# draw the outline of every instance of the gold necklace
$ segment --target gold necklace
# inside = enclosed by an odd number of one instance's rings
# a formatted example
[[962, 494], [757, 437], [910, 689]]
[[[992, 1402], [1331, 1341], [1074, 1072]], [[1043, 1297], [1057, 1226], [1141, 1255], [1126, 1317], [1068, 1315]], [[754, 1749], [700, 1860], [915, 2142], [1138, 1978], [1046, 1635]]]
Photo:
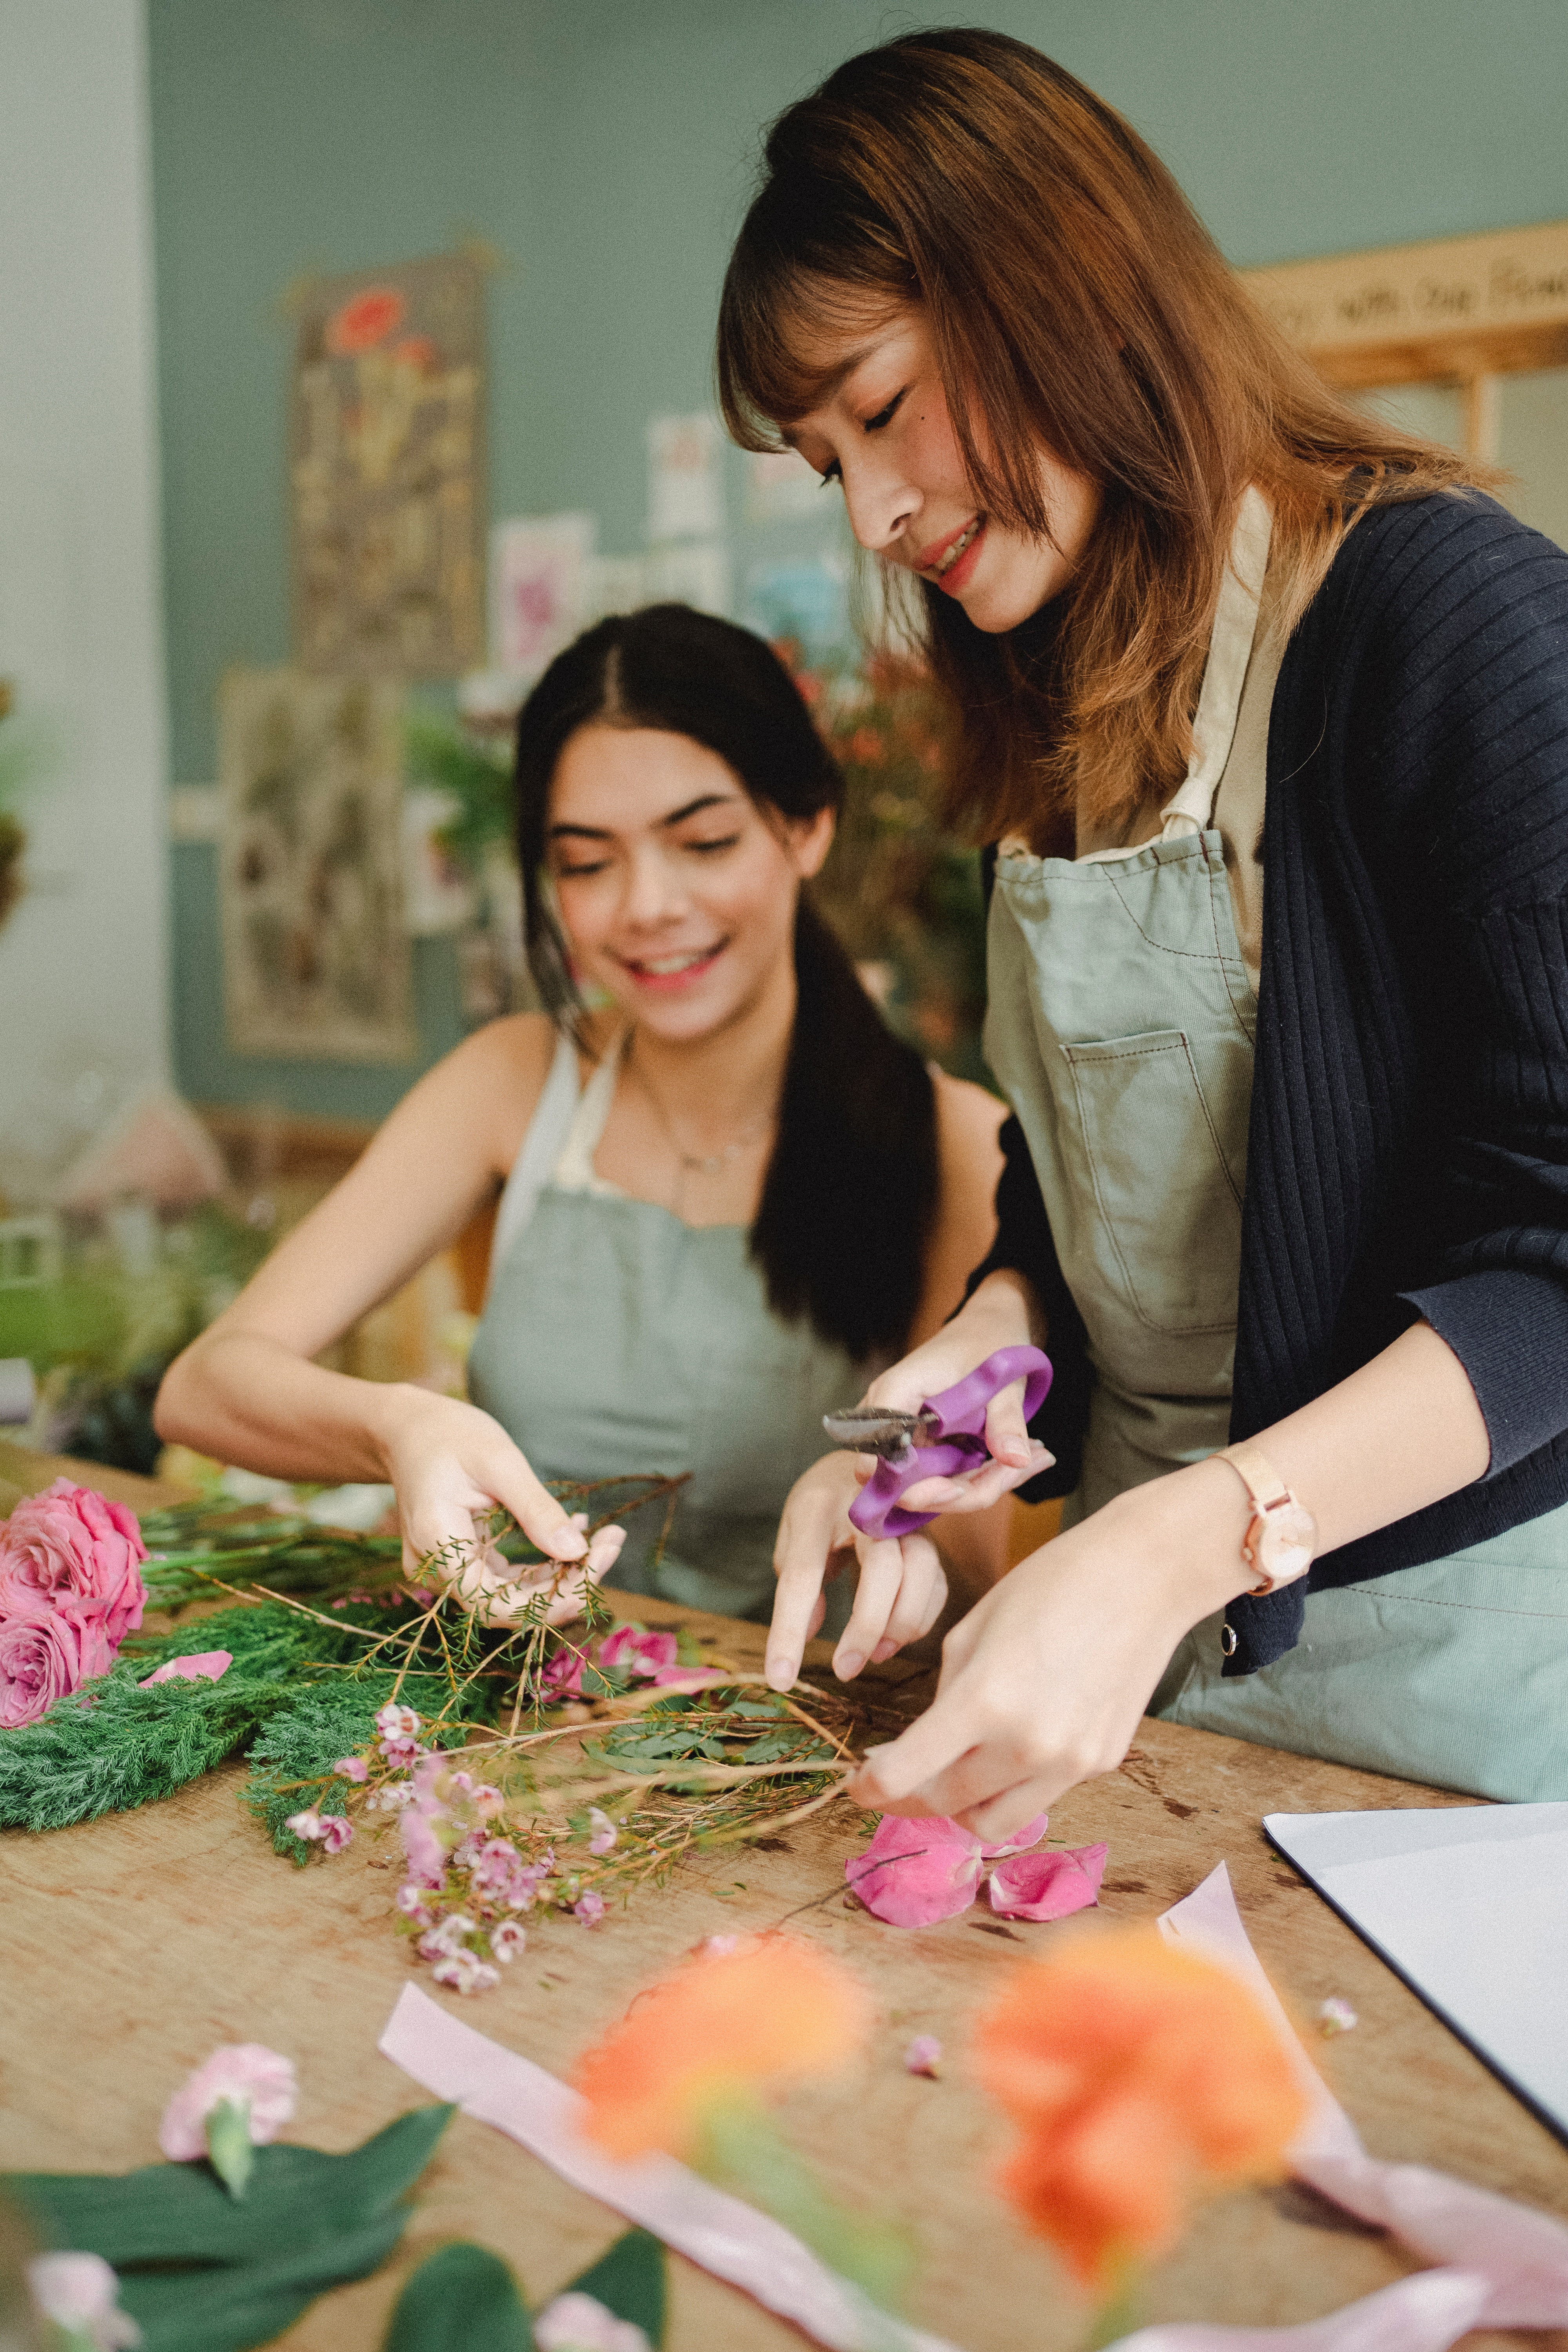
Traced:
[[763, 1138], [776, 1116], [776, 1106], [771, 1107], [736, 1137], [711, 1154], [691, 1154], [684, 1149], [667, 1109], [635, 1058], [635, 1050], [627, 1053], [627, 1065], [652, 1106], [682, 1171], [717, 1177]]

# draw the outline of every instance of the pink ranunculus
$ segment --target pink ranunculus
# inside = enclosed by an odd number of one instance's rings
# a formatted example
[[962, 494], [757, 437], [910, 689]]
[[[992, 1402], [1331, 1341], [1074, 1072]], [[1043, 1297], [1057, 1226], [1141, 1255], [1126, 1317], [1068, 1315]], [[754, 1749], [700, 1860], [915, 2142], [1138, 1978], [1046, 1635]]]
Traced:
[[294, 2114], [298, 2085], [293, 2063], [262, 2044], [221, 2045], [182, 2085], [167, 2104], [160, 2126], [159, 2147], [171, 2161], [189, 2161], [206, 2154], [205, 2121], [214, 2107], [226, 2099], [248, 2108], [248, 2135], [253, 2145], [268, 2144]]
[[623, 1667], [635, 1678], [654, 1680], [661, 1670], [677, 1664], [679, 1645], [674, 1632], [650, 1632], [630, 1624], [619, 1626], [600, 1644], [599, 1662], [605, 1669]]
[[1048, 1816], [1038, 1815], [1003, 1843], [989, 1845], [946, 1816], [914, 1819], [885, 1814], [867, 1850], [846, 1862], [845, 1875], [851, 1889], [869, 1911], [889, 1924], [910, 1927], [933, 1925], [964, 1912], [976, 1898], [986, 1862], [1012, 1854], [1035, 1844], [1047, 1833]]
[[220, 1650], [205, 1653], [184, 1654], [167, 1661], [141, 1682], [141, 1688], [179, 1679], [219, 1681], [233, 1663], [233, 1654], [226, 1651]]
[[992, 1911], [1005, 1918], [1044, 1921], [1063, 1917], [1096, 1904], [1109, 1850], [1101, 1843], [1083, 1848], [1026, 1853], [1003, 1862], [991, 1874], [987, 1892]]
[[126, 1507], [61, 1477], [42, 1495], [24, 1498], [0, 1529], [0, 1615], [33, 1614], [41, 1607], [62, 1611], [79, 1621], [100, 1622], [112, 1648], [141, 1625], [146, 1593], [139, 1565], [147, 1556], [135, 1518]]
[[109, 1670], [115, 1654], [100, 1619], [89, 1618], [84, 1622], [67, 1612], [46, 1611], [38, 1615], [0, 1616], [0, 1728], [16, 1728], [41, 1718], [58, 1699], [79, 1689], [82, 1684]]

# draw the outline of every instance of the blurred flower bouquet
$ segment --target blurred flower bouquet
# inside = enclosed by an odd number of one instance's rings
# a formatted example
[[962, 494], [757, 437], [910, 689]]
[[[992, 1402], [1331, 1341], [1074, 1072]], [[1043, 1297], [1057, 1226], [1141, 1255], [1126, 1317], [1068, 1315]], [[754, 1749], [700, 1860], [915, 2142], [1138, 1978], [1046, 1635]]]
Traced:
[[957, 844], [942, 829], [938, 810], [952, 746], [950, 723], [928, 673], [909, 655], [873, 650], [857, 665], [843, 661], [807, 666], [794, 640], [784, 639], [773, 647], [784, 662], [846, 778], [846, 796], [834, 848], [814, 890], [815, 902], [846, 945], [895, 1030], [957, 1076], [984, 1077], [979, 1036], [984, 1000], [984, 917], [978, 854]]
[[[1220, 1966], [1167, 1947], [1152, 1925], [1069, 1932], [1039, 1960], [1015, 1970], [978, 2018], [969, 2058], [982, 2085], [1018, 2130], [996, 2184], [1031, 2231], [1047, 2242], [1090, 2303], [1088, 2342], [1105, 2346], [1138, 2325], [1135, 2305], [1147, 2264], [1173, 2247], [1203, 2198], [1245, 2182], [1278, 2178], [1306, 2105], [1286, 2051], [1251, 1993]], [[868, 2347], [910, 2340], [889, 2322], [905, 2308], [919, 2253], [910, 2230], [826, 2188], [775, 2123], [767, 2094], [813, 2074], [837, 2078], [841, 2090], [878, 2055], [875, 2000], [857, 1978], [821, 1948], [773, 1933], [753, 1938], [711, 1937], [674, 1974], [649, 1987], [574, 2069], [589, 2137], [613, 2157], [630, 2160], [661, 2149], [781, 2221], [858, 2293], [859, 2342]], [[904, 2054], [905, 2070], [936, 2076], [933, 2059], [920, 2043]]]

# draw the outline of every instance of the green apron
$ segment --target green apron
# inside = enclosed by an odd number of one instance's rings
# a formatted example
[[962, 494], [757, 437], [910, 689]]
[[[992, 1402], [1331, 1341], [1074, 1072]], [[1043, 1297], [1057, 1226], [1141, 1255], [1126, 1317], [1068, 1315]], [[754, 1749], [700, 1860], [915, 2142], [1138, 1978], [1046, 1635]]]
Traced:
[[[592, 1160], [612, 1104], [620, 1055], [612, 1050], [581, 1089], [575, 1051], [563, 1038], [498, 1212], [490, 1287], [468, 1360], [469, 1396], [511, 1433], [542, 1479], [591, 1480], [637, 1473], [692, 1474], [679, 1501], [661, 1559], [653, 1559], [666, 1513], [658, 1504], [627, 1515], [627, 1541], [610, 1580], [616, 1586], [732, 1615], [765, 1621], [773, 1599], [773, 1553], [782, 1507], [795, 1478], [825, 1452], [821, 1416], [859, 1398], [873, 1370], [820, 1338], [807, 1322], [784, 1323], [772, 1314], [743, 1226], [691, 1227], [658, 1205], [629, 1196], [596, 1175]], [[853, 1578], [841, 1577], [826, 1587], [829, 1637], [841, 1632], [853, 1599]]]
[[[1065, 1278], [1085, 1322], [1093, 1381], [1080, 1485], [1063, 1512], [1069, 1527], [1126, 1488], [1218, 1451], [1227, 1441], [1257, 1003], [1240, 953], [1215, 805], [1233, 745], [1268, 559], [1269, 510], [1256, 490], [1244, 502], [1205, 669], [1188, 777], [1148, 845], [1073, 860], [1039, 858], [1009, 843], [999, 855], [989, 926], [986, 1055], [1025, 1129]], [[1506, 1801], [1568, 1799], [1568, 1506], [1452, 1557], [1308, 1596], [1300, 1645], [1254, 1675], [1221, 1678], [1220, 1615], [1200, 1623], [1179, 1646], [1150, 1704], [1158, 1716], [1305, 1754]]]

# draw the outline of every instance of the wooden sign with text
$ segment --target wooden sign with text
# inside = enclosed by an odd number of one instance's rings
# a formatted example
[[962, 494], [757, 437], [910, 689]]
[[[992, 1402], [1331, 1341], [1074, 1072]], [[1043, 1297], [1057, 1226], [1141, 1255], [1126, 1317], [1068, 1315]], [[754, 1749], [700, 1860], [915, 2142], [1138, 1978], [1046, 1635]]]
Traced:
[[1568, 363], [1568, 220], [1484, 235], [1333, 256], [1244, 272], [1241, 279], [1265, 310], [1333, 383], [1347, 386], [1507, 373]]

